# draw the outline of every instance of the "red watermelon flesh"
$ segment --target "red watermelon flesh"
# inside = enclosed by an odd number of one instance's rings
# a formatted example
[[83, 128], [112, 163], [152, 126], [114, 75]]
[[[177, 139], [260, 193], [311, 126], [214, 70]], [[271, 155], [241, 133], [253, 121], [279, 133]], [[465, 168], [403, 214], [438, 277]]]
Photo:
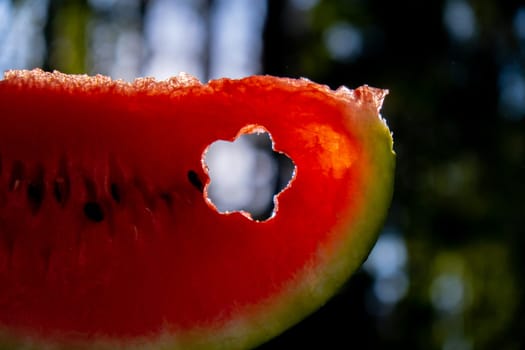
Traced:
[[[390, 203], [394, 164], [391, 133], [378, 112], [387, 91], [364, 86], [352, 91], [343, 87], [335, 91], [309, 81], [262, 76], [255, 76], [239, 80], [221, 79], [204, 84], [185, 74], [160, 83], [146, 77], [129, 84], [101, 76], [91, 77], [32, 71], [8, 71], [0, 84], [0, 349], [167, 349], [250, 348], [276, 335], [322, 305], [363, 261], [376, 238]], [[277, 197], [275, 216], [264, 222], [254, 221], [239, 213], [221, 214], [188, 178], [190, 173], [206, 185], [210, 183], [203, 159], [207, 147], [216, 140], [233, 140], [237, 135], [264, 130], [271, 134], [275, 150], [291, 157], [296, 167], [291, 184]]]

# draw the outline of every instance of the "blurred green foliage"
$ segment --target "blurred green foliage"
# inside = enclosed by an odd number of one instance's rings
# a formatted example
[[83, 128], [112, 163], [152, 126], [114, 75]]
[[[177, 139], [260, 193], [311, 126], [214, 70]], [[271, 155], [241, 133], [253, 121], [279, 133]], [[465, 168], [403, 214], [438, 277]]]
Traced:
[[86, 61], [88, 56], [87, 30], [91, 13], [87, 0], [50, 0], [45, 34], [48, 45], [48, 53], [44, 66], [48, 69], [56, 69], [65, 73], [83, 73], [87, 71]]

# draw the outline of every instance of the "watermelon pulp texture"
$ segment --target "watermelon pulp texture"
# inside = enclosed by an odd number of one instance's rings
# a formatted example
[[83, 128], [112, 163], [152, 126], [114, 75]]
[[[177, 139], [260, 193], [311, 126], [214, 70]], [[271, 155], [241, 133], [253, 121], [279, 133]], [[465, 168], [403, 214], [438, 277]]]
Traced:
[[[362, 262], [375, 240], [389, 205], [392, 190], [394, 159], [391, 134], [378, 113], [386, 91], [365, 86], [352, 91], [342, 87], [336, 91], [309, 81], [260, 76], [236, 80], [222, 79], [203, 84], [185, 74], [160, 83], [146, 77], [130, 84], [103, 77], [72, 76], [36, 71], [9, 71], [0, 85], [0, 347], [32, 349], [133, 349], [250, 348], [276, 335], [323, 304]], [[217, 212], [203, 193], [187, 179], [190, 172], [207, 184], [209, 180], [202, 159], [207, 147], [214, 141], [266, 129], [272, 136], [276, 150], [290, 156], [297, 168], [290, 186], [278, 197], [276, 216], [265, 222], [256, 222], [238, 213], [224, 215]]]

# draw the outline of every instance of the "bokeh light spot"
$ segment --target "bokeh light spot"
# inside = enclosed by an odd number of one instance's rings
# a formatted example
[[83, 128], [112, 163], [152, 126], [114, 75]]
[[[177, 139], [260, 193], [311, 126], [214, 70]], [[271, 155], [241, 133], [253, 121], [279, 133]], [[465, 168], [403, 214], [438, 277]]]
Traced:
[[499, 99], [500, 109], [503, 116], [509, 119], [517, 120], [525, 117], [525, 77], [519, 66], [516, 64], [510, 64], [503, 67], [500, 73], [499, 78], [500, 94]]
[[525, 40], [525, 7], [522, 7], [517, 10], [514, 20], [514, 30], [516, 34], [517, 37], [522, 40]]
[[363, 268], [374, 277], [373, 292], [378, 301], [387, 305], [398, 303], [407, 293], [409, 284], [409, 279], [406, 272], [407, 256], [407, 249], [404, 241], [397, 231], [391, 229], [381, 235], [365, 263]]
[[452, 38], [458, 41], [465, 41], [471, 39], [476, 33], [476, 20], [474, 12], [471, 6], [466, 1], [460, 0], [451, 0], [446, 3], [443, 15], [443, 19], [445, 27]]
[[435, 308], [441, 311], [446, 312], [453, 313], [461, 311], [463, 307], [465, 290], [463, 279], [459, 275], [450, 273], [448, 274], [443, 274], [439, 276], [432, 282], [431, 289], [431, 299]]
[[324, 39], [326, 47], [331, 57], [336, 60], [343, 61], [353, 60], [361, 54], [363, 47], [363, 40], [361, 32], [353, 26], [347, 23], [337, 23], [328, 28], [328, 29], [325, 33]]

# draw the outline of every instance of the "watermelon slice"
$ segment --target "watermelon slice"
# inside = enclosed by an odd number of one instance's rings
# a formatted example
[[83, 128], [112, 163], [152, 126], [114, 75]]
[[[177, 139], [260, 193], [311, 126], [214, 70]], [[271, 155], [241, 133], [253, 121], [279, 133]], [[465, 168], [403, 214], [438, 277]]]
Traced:
[[[364, 86], [352, 91], [344, 87], [334, 91], [310, 81], [258, 76], [238, 80], [220, 79], [204, 84], [185, 74], [162, 82], [147, 78], [127, 83], [100, 76], [78, 76], [34, 71], [8, 71], [0, 84], [0, 349], [246, 349], [260, 344], [293, 325], [327, 301], [366, 257], [385, 218], [392, 193], [394, 158], [391, 133], [378, 112], [387, 91]], [[233, 140], [235, 136], [265, 130], [271, 135], [275, 150], [291, 157], [297, 169], [289, 186], [278, 196], [275, 215], [265, 222], [255, 221], [240, 213], [220, 214], [207, 198], [208, 175], [203, 159], [208, 146], [216, 140]], [[204, 191], [194, 183], [204, 183]]]

